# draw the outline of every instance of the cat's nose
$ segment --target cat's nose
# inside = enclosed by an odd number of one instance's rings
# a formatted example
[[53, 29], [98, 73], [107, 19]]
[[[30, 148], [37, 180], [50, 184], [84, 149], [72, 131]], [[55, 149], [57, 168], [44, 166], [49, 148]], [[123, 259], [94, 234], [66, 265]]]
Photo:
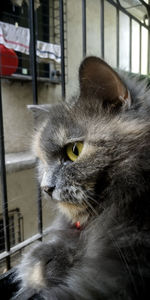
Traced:
[[42, 188], [44, 192], [45, 192], [50, 196], [52, 196], [52, 194], [55, 188], [55, 186], [45, 186], [43, 187]]

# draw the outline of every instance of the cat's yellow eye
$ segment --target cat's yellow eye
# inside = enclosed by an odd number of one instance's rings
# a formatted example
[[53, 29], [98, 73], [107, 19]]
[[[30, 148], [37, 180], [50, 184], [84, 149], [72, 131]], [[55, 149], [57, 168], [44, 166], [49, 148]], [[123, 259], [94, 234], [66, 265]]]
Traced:
[[83, 147], [83, 143], [81, 142], [74, 142], [76, 143], [71, 143], [67, 145], [66, 150], [67, 157], [72, 161], [75, 161], [79, 156], [81, 152]]

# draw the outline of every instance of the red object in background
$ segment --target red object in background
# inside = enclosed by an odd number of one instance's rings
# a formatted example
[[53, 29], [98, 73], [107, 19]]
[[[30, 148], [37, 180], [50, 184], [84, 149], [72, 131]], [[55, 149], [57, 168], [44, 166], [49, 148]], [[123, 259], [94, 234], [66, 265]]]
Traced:
[[13, 49], [9, 49], [4, 46], [5, 45], [0, 44], [0, 75], [12, 75], [16, 70], [18, 66], [18, 59], [17, 55]]

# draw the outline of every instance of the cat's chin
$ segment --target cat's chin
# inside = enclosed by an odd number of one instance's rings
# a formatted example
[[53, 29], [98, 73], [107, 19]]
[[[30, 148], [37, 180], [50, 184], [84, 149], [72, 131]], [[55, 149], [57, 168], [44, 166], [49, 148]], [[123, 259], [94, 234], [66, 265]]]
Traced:
[[88, 214], [86, 205], [80, 204], [79, 203], [75, 204], [70, 202], [66, 200], [62, 200], [61, 197], [61, 191], [59, 190], [54, 190], [51, 197], [49, 195], [48, 197], [52, 199], [56, 203], [58, 208], [61, 213], [67, 217], [67, 219], [73, 223], [80, 222], [81, 225], [85, 224], [87, 221], [89, 217], [89, 214]]
[[70, 203], [62, 201], [61, 201], [57, 204], [59, 211], [63, 214], [73, 223], [80, 222], [80, 225], [82, 225], [86, 223], [89, 217], [89, 215], [87, 211], [85, 206], [77, 205]]

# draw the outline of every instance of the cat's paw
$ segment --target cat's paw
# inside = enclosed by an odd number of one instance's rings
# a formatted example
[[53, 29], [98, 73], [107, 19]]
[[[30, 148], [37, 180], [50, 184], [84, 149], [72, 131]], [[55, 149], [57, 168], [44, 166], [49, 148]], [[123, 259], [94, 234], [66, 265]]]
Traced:
[[73, 258], [74, 256], [73, 251], [67, 248], [60, 243], [52, 244], [54, 243], [41, 243], [35, 247], [28, 253], [24, 257], [18, 269], [19, 277], [22, 282], [22, 286], [26, 288], [31, 287], [35, 289], [40, 289], [47, 286], [52, 286], [57, 285], [62, 282], [69, 269], [73, 264]]

